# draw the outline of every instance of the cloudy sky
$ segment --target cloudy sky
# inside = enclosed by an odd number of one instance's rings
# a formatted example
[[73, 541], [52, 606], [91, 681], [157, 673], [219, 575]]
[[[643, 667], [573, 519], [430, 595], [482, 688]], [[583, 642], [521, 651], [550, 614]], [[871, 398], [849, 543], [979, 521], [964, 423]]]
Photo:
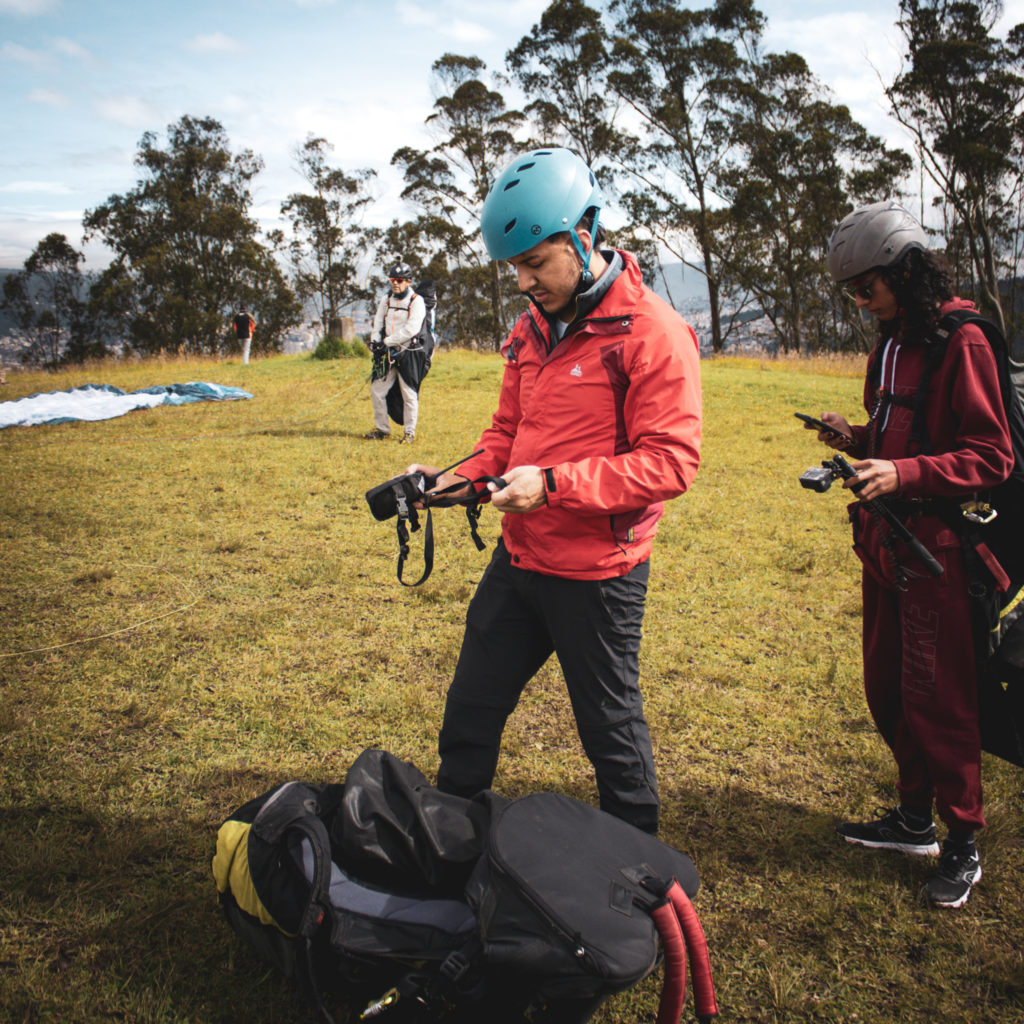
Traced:
[[[491, 69], [502, 69], [504, 55], [537, 22], [547, 0], [43, 0], [0, 0], [0, 267], [20, 266], [39, 240], [56, 230], [80, 246], [82, 213], [136, 184], [133, 156], [144, 131], [163, 132], [184, 114], [214, 117], [222, 123], [234, 148], [249, 148], [263, 157], [267, 168], [256, 180], [257, 215], [265, 227], [277, 226], [282, 198], [305, 185], [294, 169], [293, 149], [312, 132], [334, 144], [333, 163], [347, 170], [370, 166], [379, 172], [373, 222], [384, 224], [412, 213], [395, 198], [401, 184], [388, 163], [399, 145], [430, 146], [423, 120], [431, 113], [430, 64], [444, 52], [480, 56]], [[765, 48], [798, 51], [866, 127], [896, 144], [906, 144], [885, 114], [879, 78], [891, 79], [900, 60], [895, 0], [761, 0], [758, 6], [768, 17]], [[1024, 0], [1005, 0], [1005, 25], [1024, 21]], [[100, 246], [84, 246], [90, 268], [107, 262]]]

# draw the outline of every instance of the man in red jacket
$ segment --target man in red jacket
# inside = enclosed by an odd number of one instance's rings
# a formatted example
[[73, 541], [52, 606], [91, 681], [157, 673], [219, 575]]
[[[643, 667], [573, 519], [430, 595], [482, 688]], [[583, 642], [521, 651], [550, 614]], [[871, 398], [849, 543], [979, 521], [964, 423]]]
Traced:
[[978, 700], [968, 577], [955, 525], [961, 517], [960, 503], [1008, 478], [1014, 462], [994, 356], [981, 328], [967, 323], [951, 336], [942, 362], [931, 377], [926, 408], [927, 448], [912, 436], [914, 401], [925, 369], [926, 341], [942, 314], [972, 305], [953, 296], [950, 270], [940, 255], [927, 249], [925, 232], [913, 217], [895, 202], [885, 201], [855, 210], [837, 227], [829, 246], [829, 268], [836, 281], [844, 281], [856, 304], [879, 320], [879, 340], [870, 358], [863, 398], [870, 422], [854, 427], [836, 412], [821, 415], [837, 434], [818, 433], [822, 441], [850, 452], [857, 478], [846, 481], [861, 501], [887, 497], [914, 535], [944, 568], [938, 579], [918, 571], [909, 553], [862, 504], [852, 507], [855, 549], [862, 559], [864, 681], [868, 705], [881, 736], [891, 748], [897, 766], [899, 805], [873, 821], [840, 823], [838, 833], [852, 845], [927, 857], [939, 853], [932, 804], [948, 830], [937, 869], [924, 886], [922, 895], [936, 907], [961, 907], [982, 873], [974, 832], [984, 826]]
[[492, 785], [504, 725], [526, 685], [554, 651], [561, 665], [584, 749], [594, 767], [601, 808], [649, 832], [657, 831], [659, 806], [651, 742], [640, 695], [638, 658], [652, 544], [664, 502], [685, 492], [697, 474], [701, 433], [699, 350], [694, 332], [675, 311], [643, 285], [638, 264], [629, 253], [597, 249], [602, 192], [589, 168], [568, 149], [535, 150], [513, 162], [497, 179], [482, 208], [481, 232], [491, 258], [509, 262], [530, 302], [501, 349], [506, 362], [498, 408], [477, 446], [483, 452], [437, 482], [439, 488], [485, 476], [503, 476], [507, 486], [488, 485], [492, 504], [503, 512], [502, 538], [470, 604], [464, 638], [440, 733], [438, 787], [468, 797]]

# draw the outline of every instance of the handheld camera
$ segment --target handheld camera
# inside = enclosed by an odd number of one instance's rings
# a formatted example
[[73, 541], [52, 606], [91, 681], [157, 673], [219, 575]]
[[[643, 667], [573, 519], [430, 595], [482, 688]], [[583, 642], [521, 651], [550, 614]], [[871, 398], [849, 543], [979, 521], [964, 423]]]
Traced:
[[[870, 512], [884, 521], [895, 535], [906, 544], [931, 576], [936, 577], [943, 575], [943, 567], [937, 560], [910, 531], [902, 520], [894, 512], [885, 498], [874, 498], [862, 502]], [[802, 486], [818, 493], [827, 491], [834, 480], [857, 478], [857, 473], [843, 455], [838, 453], [830, 459], [823, 461], [820, 467], [811, 467], [798, 478]], [[850, 489], [855, 493], [862, 487], [862, 483], [853, 485]]]
[[[799, 481], [802, 486], [818, 493], [824, 493], [830, 488], [833, 481], [837, 479], [848, 479], [856, 477], [856, 473], [845, 457], [841, 454], [837, 454], [830, 459], [823, 461], [820, 467], [813, 467], [807, 470], [799, 477]], [[854, 485], [851, 489], [855, 492], [858, 488]]]

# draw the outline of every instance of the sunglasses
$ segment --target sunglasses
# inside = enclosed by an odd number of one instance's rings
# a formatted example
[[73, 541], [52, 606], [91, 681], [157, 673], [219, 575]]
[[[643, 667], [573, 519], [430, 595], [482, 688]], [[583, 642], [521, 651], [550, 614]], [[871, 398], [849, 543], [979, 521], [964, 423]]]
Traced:
[[844, 290], [850, 297], [855, 299], [859, 298], [869, 302], [872, 297], [873, 287], [881, 275], [875, 274], [865, 282], [857, 286], [850, 285], [844, 286]]

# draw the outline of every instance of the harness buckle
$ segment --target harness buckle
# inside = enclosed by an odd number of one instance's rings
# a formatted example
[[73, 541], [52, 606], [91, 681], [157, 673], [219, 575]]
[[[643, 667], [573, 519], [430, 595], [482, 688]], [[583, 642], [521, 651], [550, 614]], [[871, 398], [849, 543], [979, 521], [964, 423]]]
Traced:
[[963, 517], [969, 521], [978, 524], [984, 525], [993, 521], [998, 515], [998, 511], [988, 503], [975, 501], [972, 500], [964, 503], [960, 506]]

